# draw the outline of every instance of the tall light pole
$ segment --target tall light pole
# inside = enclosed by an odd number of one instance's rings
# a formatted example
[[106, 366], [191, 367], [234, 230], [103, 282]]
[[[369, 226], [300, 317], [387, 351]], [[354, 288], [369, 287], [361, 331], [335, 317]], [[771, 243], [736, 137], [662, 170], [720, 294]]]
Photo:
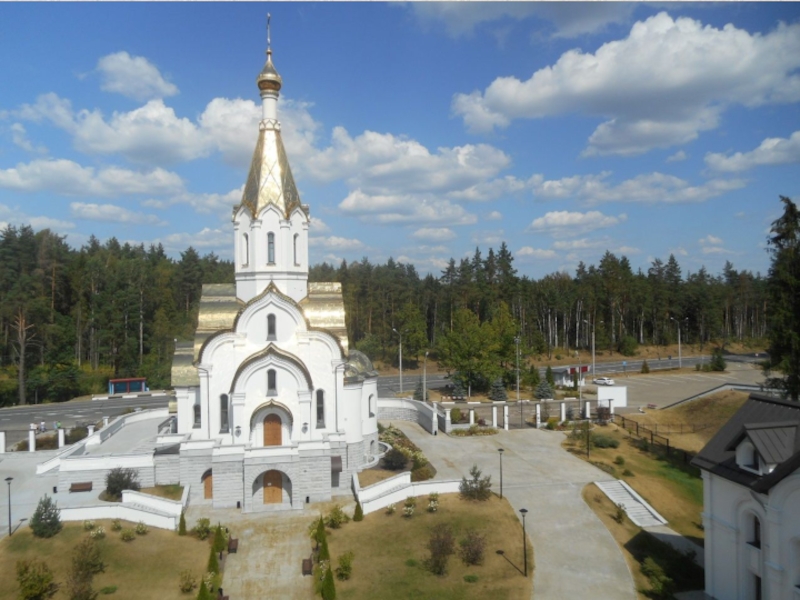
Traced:
[[424, 357], [423, 381], [423, 401], [427, 401], [427, 358], [430, 351], [426, 351]]
[[[595, 324], [593, 320], [592, 325], [592, 375], [593, 379], [596, 378], [596, 372], [595, 368], [596, 364], [595, 357]], [[584, 319], [583, 322], [589, 324], [588, 320]]]
[[675, 321], [677, 325], [678, 329], [679, 361], [679, 369], [682, 368], [682, 361], [681, 340], [681, 327], [683, 321], [688, 321], [688, 318], [681, 320], [677, 320], [671, 316], [669, 320]]
[[12, 529], [11, 506], [11, 500], [10, 487], [13, 477], [6, 477], [5, 480], [8, 486], [8, 518], [9, 536], [13, 535], [12, 534]]
[[578, 367], [577, 380], [576, 384], [578, 388], [579, 394], [579, 411], [582, 407], [582, 397], [581, 374], [582, 376], [581, 369], [581, 363], [578, 349], [576, 351], [576, 357], [578, 360]]
[[514, 341], [516, 346], [516, 399], [520, 408], [520, 417], [521, 421], [520, 426], [522, 429], [524, 426], [523, 408], [520, 399], [520, 376], [519, 363], [520, 355], [519, 351], [520, 337], [515, 335]]
[[393, 328], [392, 331], [399, 335], [399, 380], [400, 394], [404, 393], [403, 392], [403, 375], [402, 371], [403, 367], [402, 356], [402, 333], [397, 330], [398, 329]]
[[523, 541], [524, 563], [524, 574], [527, 579], [527, 541], [526, 534], [525, 517], [528, 511], [527, 509], [523, 508], [518, 511], [522, 514], [523, 520]]
[[503, 499], [503, 476], [502, 459], [504, 450], [503, 448], [499, 448], [498, 450], [500, 458], [500, 498]]

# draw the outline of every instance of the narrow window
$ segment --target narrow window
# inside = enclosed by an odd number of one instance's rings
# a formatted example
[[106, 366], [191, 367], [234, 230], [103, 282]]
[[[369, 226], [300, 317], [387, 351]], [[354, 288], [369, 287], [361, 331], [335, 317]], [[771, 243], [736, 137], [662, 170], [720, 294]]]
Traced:
[[267, 372], [267, 382], [268, 386], [267, 395], [270, 396], [277, 396], [276, 375], [276, 371], [273, 369], [269, 369]]
[[374, 408], [374, 395], [370, 395], [369, 397], [368, 404], [369, 416], [370, 418], [375, 417]]
[[317, 390], [316, 395], [317, 428], [324, 428], [325, 426], [324, 397], [324, 390]]
[[276, 340], [276, 319], [274, 314], [269, 314], [267, 318], [267, 340]]
[[267, 238], [268, 236], [268, 264], [275, 264], [275, 237], [273, 232], [269, 232]]
[[199, 404], [195, 404], [193, 408], [194, 412], [194, 421], [193, 428], [201, 428], [201, 408]]
[[761, 548], [761, 527], [759, 518], [754, 516], [753, 519], [753, 538], [751, 544], [757, 548]]
[[227, 394], [222, 394], [220, 397], [220, 433], [229, 433], [229, 406], [228, 401], [229, 399]]
[[298, 250], [297, 247], [299, 234], [295, 234], [293, 240], [293, 246], [294, 264], [295, 266], [299, 266], [298, 254]]
[[246, 267], [249, 263], [249, 237], [247, 233], [242, 234], [242, 264]]

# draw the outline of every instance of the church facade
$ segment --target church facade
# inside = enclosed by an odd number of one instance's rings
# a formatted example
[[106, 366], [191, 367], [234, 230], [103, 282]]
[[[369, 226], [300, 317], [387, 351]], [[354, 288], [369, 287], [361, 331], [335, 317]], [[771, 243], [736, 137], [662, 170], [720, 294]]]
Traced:
[[245, 512], [295, 507], [349, 493], [352, 474], [357, 472], [378, 453], [377, 406], [377, 374], [367, 356], [349, 349], [340, 283], [309, 283], [308, 235], [310, 223], [310, 206], [302, 204], [283, 144], [277, 108], [282, 81], [268, 48], [266, 64], [256, 79], [263, 104], [258, 136], [241, 202], [233, 208], [232, 225], [236, 283], [204, 285], [194, 341], [177, 345], [172, 368], [172, 385], [176, 392], [178, 433], [184, 436], [179, 447], [179, 478], [182, 485], [190, 485], [192, 501], [219, 507], [240, 506]]

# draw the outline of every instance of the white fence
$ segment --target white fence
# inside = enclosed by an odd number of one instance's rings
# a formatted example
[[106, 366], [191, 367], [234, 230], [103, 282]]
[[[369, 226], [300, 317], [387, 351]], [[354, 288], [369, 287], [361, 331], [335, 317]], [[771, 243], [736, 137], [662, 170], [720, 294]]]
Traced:
[[144, 522], [146, 525], [168, 530], [176, 530], [179, 517], [157, 514], [138, 509], [121, 503], [111, 503], [113, 504], [60, 509], [60, 517], [62, 521], [79, 521], [103, 519], [119, 519], [129, 521], [133, 523]]
[[393, 504], [401, 503], [408, 497], [426, 496], [432, 493], [446, 494], [458, 492], [461, 481], [455, 480], [433, 480], [411, 483], [411, 472], [405, 472], [398, 475], [382, 481], [365, 488], [360, 488], [357, 475], [353, 475], [353, 486], [356, 497], [362, 507], [364, 514], [369, 514]]
[[134, 504], [156, 510], [179, 518], [183, 508], [182, 502], [159, 497], [130, 490], [123, 490], [122, 499], [122, 504]]

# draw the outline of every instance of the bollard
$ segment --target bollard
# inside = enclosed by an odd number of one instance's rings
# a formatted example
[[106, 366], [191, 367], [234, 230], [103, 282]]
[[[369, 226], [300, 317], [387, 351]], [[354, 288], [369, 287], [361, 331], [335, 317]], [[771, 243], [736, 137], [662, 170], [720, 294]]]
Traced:
[[28, 442], [29, 448], [29, 452], [34, 452], [36, 448], [36, 439], [35, 437], [36, 431], [32, 429], [27, 433], [29, 433]]
[[103, 427], [107, 427], [108, 426], [110, 417], [108, 416], [103, 416]]
[[497, 406], [492, 406], [492, 427], [495, 428], [497, 427]]
[[536, 404], [535, 407], [535, 426], [537, 429], [541, 427], [541, 404]]
[[6, 435], [5, 431], [0, 431], [0, 453], [5, 453], [6, 449]]
[[561, 401], [560, 406], [560, 421], [562, 422], [566, 421], [566, 403]]
[[475, 420], [474, 419], [474, 409], [469, 409], [469, 422], [470, 426], [474, 425]]
[[93, 424], [89, 425], [88, 426], [88, 436], [94, 435], [93, 434], [95, 429], [95, 425]]
[[58, 449], [62, 448], [65, 444], [65, 430], [63, 429], [59, 429], [57, 430], [58, 440]]
[[508, 431], [509, 429], [509, 417], [508, 419], [509, 412], [508, 405], [505, 405], [503, 408], [504, 430]]

